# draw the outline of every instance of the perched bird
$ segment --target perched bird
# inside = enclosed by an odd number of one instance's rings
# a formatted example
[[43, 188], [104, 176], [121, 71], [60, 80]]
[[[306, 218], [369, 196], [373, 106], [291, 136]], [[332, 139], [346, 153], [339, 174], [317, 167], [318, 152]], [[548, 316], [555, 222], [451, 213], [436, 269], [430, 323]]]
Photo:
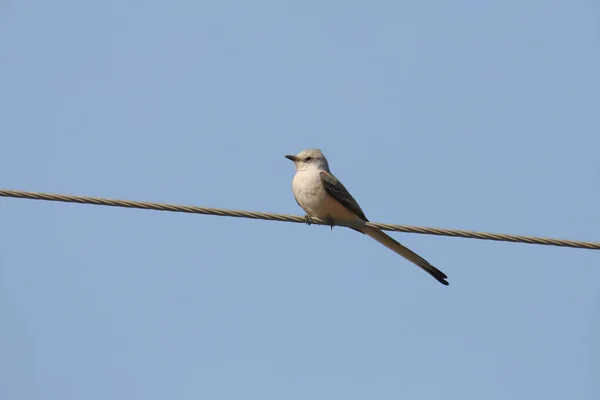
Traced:
[[[295, 163], [296, 172], [292, 184], [293, 193], [298, 204], [306, 213], [307, 224], [311, 222], [309, 218], [314, 217], [330, 222], [333, 228], [335, 221], [342, 221], [363, 224], [369, 221], [356, 201], [342, 184], [330, 171], [328, 161], [319, 149], [307, 149], [295, 155], [284, 156]], [[420, 267], [444, 285], [448, 285], [447, 276], [424, 259], [392, 238], [381, 230], [364, 225], [352, 229], [356, 230], [371, 237], [391, 250], [402, 256]]]

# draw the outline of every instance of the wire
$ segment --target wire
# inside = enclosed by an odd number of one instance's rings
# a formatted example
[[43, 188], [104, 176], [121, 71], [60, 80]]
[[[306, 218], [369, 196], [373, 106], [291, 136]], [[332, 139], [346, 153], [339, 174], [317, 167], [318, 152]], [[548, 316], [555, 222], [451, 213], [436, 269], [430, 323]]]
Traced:
[[[6, 197], [63, 202], [143, 209], [211, 215], [300, 223], [306, 223], [305, 217], [283, 214], [214, 208], [147, 202], [100, 198], [94, 197], [54, 194], [0, 189], [0, 197]], [[486, 240], [511, 242], [588, 249], [600, 250], [600, 243], [517, 235], [500, 234], [452, 229], [433, 228], [369, 222], [365, 225], [383, 230], [410, 233], [457, 237]], [[312, 218], [311, 223], [319, 225], [330, 225], [330, 222]], [[346, 223], [340, 222], [334, 223], [338, 226], [357, 227], [362, 224]]]

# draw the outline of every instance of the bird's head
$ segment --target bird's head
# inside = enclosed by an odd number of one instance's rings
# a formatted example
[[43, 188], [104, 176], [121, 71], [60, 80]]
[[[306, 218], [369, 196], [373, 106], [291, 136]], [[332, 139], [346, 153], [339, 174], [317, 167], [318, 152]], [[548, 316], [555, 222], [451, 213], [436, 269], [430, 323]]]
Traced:
[[297, 171], [316, 170], [323, 170], [329, 172], [329, 168], [327, 160], [321, 150], [317, 149], [308, 149], [302, 151], [295, 156], [291, 155], [286, 155], [285, 157], [294, 162]]

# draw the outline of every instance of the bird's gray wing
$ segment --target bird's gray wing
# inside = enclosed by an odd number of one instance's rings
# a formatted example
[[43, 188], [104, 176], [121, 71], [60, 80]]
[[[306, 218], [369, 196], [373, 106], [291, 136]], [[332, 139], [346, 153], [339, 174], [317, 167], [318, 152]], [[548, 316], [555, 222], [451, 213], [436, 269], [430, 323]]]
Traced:
[[364, 213], [356, 201], [340, 181], [330, 173], [323, 171], [320, 174], [321, 180], [325, 188], [327, 193], [339, 202], [350, 211], [354, 213], [366, 222], [369, 222]]

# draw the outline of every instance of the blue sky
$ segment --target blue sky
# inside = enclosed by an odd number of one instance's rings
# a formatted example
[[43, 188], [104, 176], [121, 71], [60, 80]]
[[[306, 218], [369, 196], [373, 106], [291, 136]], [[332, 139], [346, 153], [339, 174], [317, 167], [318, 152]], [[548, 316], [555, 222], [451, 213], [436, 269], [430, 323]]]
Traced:
[[[315, 146], [325, 151], [334, 172], [357, 199], [371, 221], [600, 241], [598, 230], [600, 118], [600, 7], [596, 1], [455, 1], [395, 2], [159, 1], [95, 2], [33, 0], [0, 4], [0, 77], [1, 187], [6, 188], [285, 213], [302, 214], [291, 195], [292, 164], [282, 156]], [[415, 399], [600, 398], [600, 252], [406, 234], [392, 234], [450, 276], [448, 288], [375, 242], [348, 229], [282, 223], [0, 198], [0, 397], [7, 399], [307, 399]]]

